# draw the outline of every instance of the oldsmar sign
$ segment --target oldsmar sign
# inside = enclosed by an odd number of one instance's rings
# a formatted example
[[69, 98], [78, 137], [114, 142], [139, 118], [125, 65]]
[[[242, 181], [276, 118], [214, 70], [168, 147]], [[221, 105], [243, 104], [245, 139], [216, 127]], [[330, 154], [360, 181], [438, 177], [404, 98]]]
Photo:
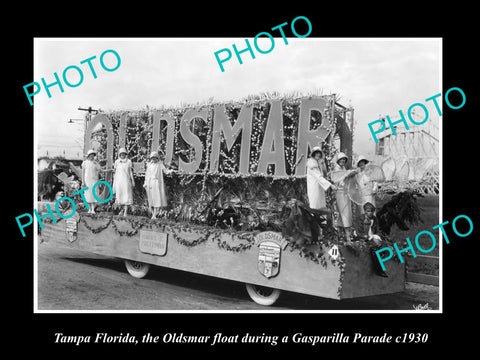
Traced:
[[[230, 162], [229, 173], [247, 176], [251, 174], [270, 175], [275, 177], [300, 176], [305, 175], [305, 164], [310, 148], [323, 144], [334, 130], [335, 95], [287, 99], [260, 100], [239, 104], [214, 104], [198, 107], [151, 110], [143, 118], [148, 147], [143, 153], [160, 149], [165, 155], [165, 163], [178, 162], [178, 171], [185, 174], [212, 173], [225, 172], [224, 161]], [[127, 138], [132, 134], [133, 122], [137, 121], [130, 111], [111, 113], [99, 113], [88, 122], [85, 134], [85, 153], [90, 148], [91, 140], [100, 127], [104, 127], [102, 135], [106, 137], [103, 153], [107, 168], [112, 168], [114, 157], [114, 149], [125, 146], [130, 153], [139, 147]], [[312, 125], [312, 119], [316, 119], [316, 124]]]

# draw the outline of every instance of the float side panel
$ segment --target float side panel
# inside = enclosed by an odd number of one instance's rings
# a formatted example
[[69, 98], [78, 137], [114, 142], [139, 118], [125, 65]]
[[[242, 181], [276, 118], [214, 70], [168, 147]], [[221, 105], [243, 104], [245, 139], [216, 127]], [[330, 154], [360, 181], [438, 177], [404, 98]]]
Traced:
[[405, 268], [403, 264], [393, 260], [388, 264], [387, 269], [388, 277], [383, 277], [376, 274], [374, 270], [374, 260], [368, 251], [362, 251], [359, 255], [355, 255], [352, 251], [342, 246], [342, 254], [345, 260], [345, 269], [342, 283], [341, 298], [350, 298], [377, 295], [401, 292], [405, 291]]
[[[210, 238], [195, 246], [189, 247], [181, 244], [175, 240], [174, 235], [167, 227], [163, 230], [163, 226], [142, 227], [143, 230], [163, 232], [168, 234], [168, 240], [166, 254], [161, 256], [144, 253], [139, 250], [140, 232], [132, 236], [121, 236], [110, 226], [98, 233], [93, 233], [80, 221], [78, 225], [77, 240], [70, 242], [66, 240], [65, 225], [60, 222], [56, 224], [49, 224], [46, 231], [41, 233], [47, 242], [57, 243], [102, 255], [123, 258], [200, 274], [306, 294], [335, 299], [340, 299], [341, 269], [327, 260], [326, 267], [300, 256], [297, 251], [283, 250], [281, 256], [279, 273], [275, 277], [267, 278], [258, 271], [258, 247], [254, 245], [243, 251], [234, 252], [221, 249], [218, 245], [217, 240]], [[225, 233], [219, 241], [226, 240], [232, 247], [246, 242], [235, 237]], [[107, 219], [98, 220], [98, 224], [106, 223]]]
[[[165, 256], [158, 256], [142, 253], [139, 249], [139, 235], [131, 237], [118, 236], [114, 243], [106, 246], [107, 248], [116, 245], [116, 256], [195, 273], [290, 291], [331, 298], [339, 299], [340, 281], [340, 270], [332, 265], [325, 269], [320, 265], [299, 256], [297, 252], [282, 251], [280, 263], [280, 271], [275, 277], [267, 278], [261, 274], [258, 268], [258, 247], [254, 245], [250, 248], [243, 251], [234, 252], [221, 249], [215, 239], [209, 239], [195, 246], [188, 247], [179, 243], [175, 240], [172, 232], [166, 230], [168, 237], [167, 250]], [[219, 242], [225, 241], [234, 246], [245, 242], [225, 233]], [[107, 229], [107, 238], [111, 239], [115, 235], [111, 229]]]

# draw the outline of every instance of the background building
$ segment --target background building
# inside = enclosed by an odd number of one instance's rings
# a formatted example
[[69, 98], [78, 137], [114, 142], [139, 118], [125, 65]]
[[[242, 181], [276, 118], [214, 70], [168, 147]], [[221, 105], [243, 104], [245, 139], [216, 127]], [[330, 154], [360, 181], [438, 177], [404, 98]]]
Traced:
[[[402, 123], [394, 126], [396, 135], [393, 135], [392, 131], [388, 129], [378, 135], [378, 142], [375, 146], [375, 154], [372, 160], [379, 165], [383, 165], [388, 180], [414, 181], [425, 193], [434, 194], [438, 194], [439, 164], [439, 132], [438, 121], [431, 119], [422, 125], [414, 125], [410, 123], [408, 131]], [[417, 120], [417, 115], [412, 111], [413, 118], [420, 122], [421, 118]], [[393, 122], [399, 119], [392, 119]]]

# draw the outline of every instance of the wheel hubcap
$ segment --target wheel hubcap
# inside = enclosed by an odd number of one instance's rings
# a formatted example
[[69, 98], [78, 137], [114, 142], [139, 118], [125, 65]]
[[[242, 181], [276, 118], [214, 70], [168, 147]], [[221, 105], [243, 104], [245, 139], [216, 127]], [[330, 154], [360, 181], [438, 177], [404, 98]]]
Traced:
[[138, 270], [142, 269], [143, 265], [142, 263], [138, 262], [132, 262], [132, 267], [137, 270]]
[[273, 289], [267, 287], [259, 286], [254, 286], [255, 292], [259, 295], [263, 297], [267, 297], [273, 294]]

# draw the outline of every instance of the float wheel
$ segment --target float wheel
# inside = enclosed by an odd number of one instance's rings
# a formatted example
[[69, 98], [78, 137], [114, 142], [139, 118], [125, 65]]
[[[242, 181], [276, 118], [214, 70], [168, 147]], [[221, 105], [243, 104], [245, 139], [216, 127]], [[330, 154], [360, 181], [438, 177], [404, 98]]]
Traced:
[[275, 303], [281, 294], [281, 290], [252, 284], [245, 284], [247, 292], [252, 300], [256, 303], [262, 305], [269, 306]]
[[136, 278], [141, 278], [145, 277], [148, 272], [150, 268], [150, 265], [146, 263], [130, 260], [125, 260], [125, 264], [128, 272], [131, 275]]

